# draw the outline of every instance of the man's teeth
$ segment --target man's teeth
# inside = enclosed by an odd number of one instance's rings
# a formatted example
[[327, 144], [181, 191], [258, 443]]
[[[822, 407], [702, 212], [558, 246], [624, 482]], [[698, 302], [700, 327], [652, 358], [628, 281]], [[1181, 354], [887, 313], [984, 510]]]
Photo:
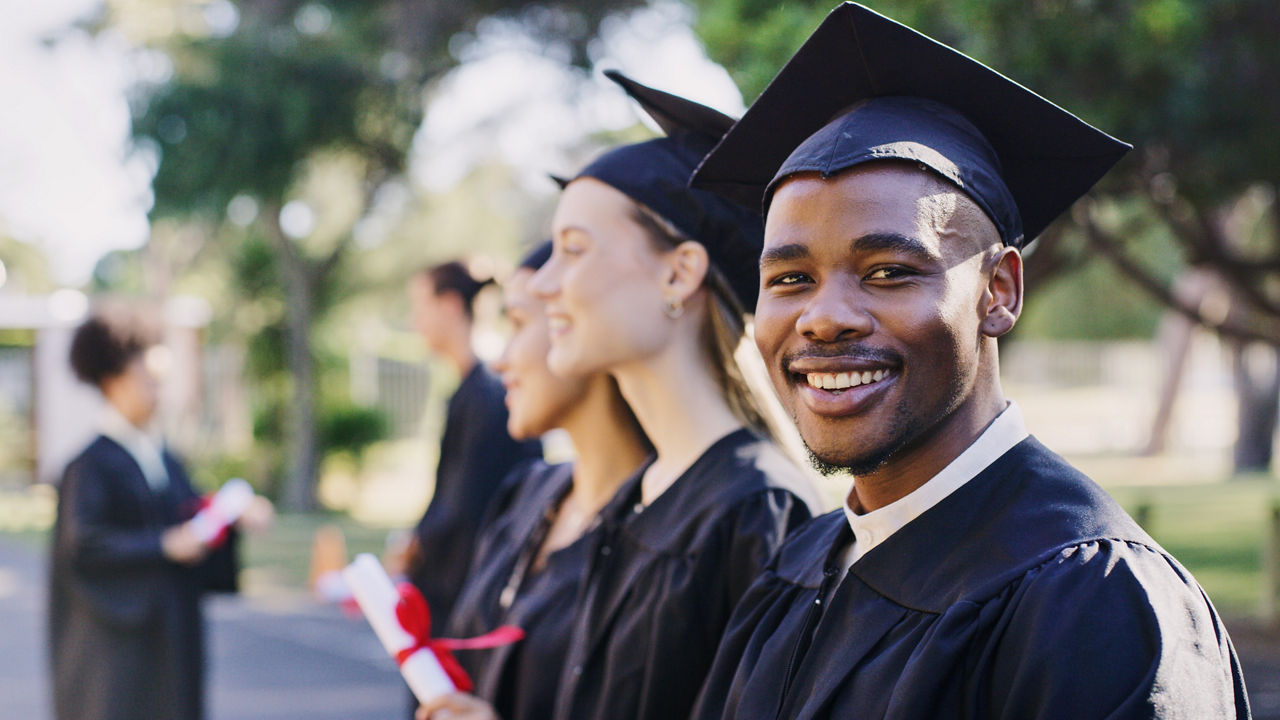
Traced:
[[843, 373], [808, 373], [806, 377], [808, 384], [812, 387], [819, 389], [844, 389], [877, 382], [885, 378], [889, 373], [881, 368], [881, 370]]
[[562, 330], [568, 327], [569, 324], [566, 318], [552, 316], [548, 318], [548, 329], [554, 331]]

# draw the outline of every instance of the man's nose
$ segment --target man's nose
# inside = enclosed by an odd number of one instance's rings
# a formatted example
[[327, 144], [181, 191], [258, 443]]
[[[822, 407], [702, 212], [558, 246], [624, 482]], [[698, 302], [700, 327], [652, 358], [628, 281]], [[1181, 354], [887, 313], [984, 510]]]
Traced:
[[796, 322], [796, 331], [805, 338], [817, 342], [829, 343], [864, 337], [873, 333], [874, 319], [865, 306], [861, 290], [847, 282], [826, 282], [814, 290]]

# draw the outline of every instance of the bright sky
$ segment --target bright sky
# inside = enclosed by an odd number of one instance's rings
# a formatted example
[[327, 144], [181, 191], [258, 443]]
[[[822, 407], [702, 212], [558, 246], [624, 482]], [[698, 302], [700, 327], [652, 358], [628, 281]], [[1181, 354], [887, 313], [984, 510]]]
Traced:
[[[151, 203], [149, 161], [130, 150], [127, 89], [148, 63], [118, 34], [107, 32], [93, 38], [65, 26], [98, 6], [100, 0], [0, 0], [0, 219], [0, 231], [44, 248], [57, 281], [71, 286], [84, 283], [102, 254], [112, 249], [139, 247], [147, 238], [146, 212]], [[412, 176], [423, 188], [440, 189], [457, 181], [473, 164], [501, 158], [516, 167], [530, 188], [549, 188], [545, 172], [572, 172], [566, 151], [595, 129], [628, 127], [644, 114], [599, 73], [584, 83], [558, 60], [500, 24], [489, 23], [466, 54], [469, 62], [439, 83], [416, 147]], [[670, 2], [633, 14], [627, 23], [609, 23], [594, 51], [598, 68], [615, 67], [643, 82], [699, 100], [733, 115], [742, 112], [742, 98], [724, 70], [707, 60], [688, 26], [688, 10]]]
[[532, 191], [554, 189], [545, 175], [549, 172], [567, 174], [577, 170], [565, 153], [590, 133], [602, 129], [622, 129], [649, 118], [615, 85], [598, 71], [615, 67], [640, 82], [693, 99], [735, 116], [743, 112], [742, 96], [724, 68], [708, 60], [689, 26], [689, 9], [675, 3], [666, 3], [632, 14], [625, 23], [607, 23], [595, 48], [596, 73], [584, 83], [580, 75], [566, 70], [564, 63], [500, 26], [490, 26], [468, 52], [467, 62], [440, 83], [416, 143], [414, 157], [431, 160], [415, 165], [414, 178], [430, 190], [450, 186], [474, 163], [501, 157], [518, 169]]
[[[44, 248], [57, 281], [76, 285], [86, 280], [97, 258], [108, 249], [139, 246], [147, 239], [146, 211], [150, 204], [149, 173], [144, 163], [126, 158], [129, 115], [124, 93], [129, 77], [128, 48], [118, 36], [107, 33], [95, 40], [80, 32], [58, 34], [60, 29], [95, 6], [95, 0], [0, 0], [0, 115], [0, 228], [6, 233]], [[56, 36], [57, 42], [41, 42]]]

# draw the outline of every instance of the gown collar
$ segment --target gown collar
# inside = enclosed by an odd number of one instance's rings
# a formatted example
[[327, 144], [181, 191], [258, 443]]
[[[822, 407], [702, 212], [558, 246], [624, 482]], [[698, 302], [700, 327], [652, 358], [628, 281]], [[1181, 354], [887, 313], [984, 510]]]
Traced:
[[99, 431], [106, 437], [114, 441], [126, 450], [140, 468], [149, 486], [154, 490], [161, 490], [167, 487], [169, 480], [162, 453], [161, 443], [149, 433], [134, 425], [109, 403], [106, 402], [99, 420]]
[[892, 503], [865, 514], [858, 514], [845, 502], [843, 510], [855, 540], [847, 549], [842, 560], [845, 569], [904, 526], [948, 496], [983, 471], [1008, 451], [1029, 435], [1019, 406], [1010, 401], [1007, 406], [987, 427], [972, 444], [937, 474], [916, 490]]
[[615, 521], [633, 538], [649, 548], [660, 551], [684, 552], [679, 546], [686, 526], [700, 522], [701, 514], [712, 506], [730, 506], [743, 495], [755, 489], [755, 484], [734, 482], [740, 479], [718, 471], [729, 458], [749, 453], [749, 447], [760, 442], [759, 436], [747, 428], [739, 428], [723, 436], [714, 442], [661, 494], [648, 505], [641, 503], [641, 483], [644, 473], [656, 458], [653, 454], [638, 468], [602, 515]]

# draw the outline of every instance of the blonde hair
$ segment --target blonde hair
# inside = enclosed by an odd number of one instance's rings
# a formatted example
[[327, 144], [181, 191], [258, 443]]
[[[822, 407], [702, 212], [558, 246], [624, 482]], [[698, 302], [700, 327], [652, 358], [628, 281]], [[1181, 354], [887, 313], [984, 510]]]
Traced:
[[[711, 300], [701, 332], [702, 345], [711, 362], [712, 369], [722, 395], [733, 413], [745, 426], [770, 439], [776, 438], [776, 434], [735, 357], [735, 353], [745, 334], [745, 310], [732, 290], [726, 277], [714, 263], [710, 263], [703, 282]], [[657, 250], [665, 251], [692, 240], [662, 216], [642, 204], [632, 201], [636, 211], [633, 218], [649, 235]]]

